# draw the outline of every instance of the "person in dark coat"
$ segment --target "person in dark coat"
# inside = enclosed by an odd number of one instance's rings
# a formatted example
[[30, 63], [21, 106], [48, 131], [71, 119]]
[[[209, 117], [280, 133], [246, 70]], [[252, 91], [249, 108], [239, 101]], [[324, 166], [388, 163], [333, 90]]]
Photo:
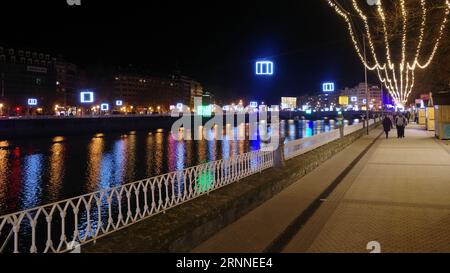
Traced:
[[409, 123], [411, 118], [411, 112], [409, 111], [407, 111], [406, 114], [407, 123]]
[[387, 116], [385, 116], [383, 120], [383, 125], [384, 131], [386, 135], [386, 139], [390, 138], [389, 137], [389, 133], [391, 129], [393, 126], [391, 119]]
[[406, 127], [408, 123], [406, 118], [401, 112], [395, 119], [395, 124], [397, 128], [398, 138], [404, 138], [405, 136], [405, 127]]

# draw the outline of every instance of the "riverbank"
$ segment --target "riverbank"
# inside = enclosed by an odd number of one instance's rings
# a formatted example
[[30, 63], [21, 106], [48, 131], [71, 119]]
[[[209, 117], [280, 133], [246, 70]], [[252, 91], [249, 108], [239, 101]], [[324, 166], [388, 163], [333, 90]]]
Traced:
[[[58, 117], [54, 116], [46, 117], [38, 117], [0, 118], [0, 140], [19, 138], [52, 136], [61, 136], [91, 133], [97, 133], [120, 132], [146, 130], [170, 129], [179, 118], [166, 115], [126, 115], [112, 116], [80, 117]], [[288, 119], [295, 119], [299, 120], [304, 119], [313, 120], [332, 119], [336, 119], [336, 113], [332, 112], [314, 113], [312, 115], [306, 116], [300, 112], [280, 112], [280, 118], [285, 120]], [[360, 112], [344, 112], [344, 118], [348, 120], [361, 119]], [[201, 117], [202, 125], [209, 121], [212, 117]], [[250, 121], [248, 113], [245, 118], [245, 123]], [[199, 117], [192, 116], [192, 122]], [[238, 121], [235, 115], [235, 127]], [[270, 115], [268, 115], [268, 120], [270, 123]], [[224, 124], [226, 121], [226, 116], [224, 116]]]

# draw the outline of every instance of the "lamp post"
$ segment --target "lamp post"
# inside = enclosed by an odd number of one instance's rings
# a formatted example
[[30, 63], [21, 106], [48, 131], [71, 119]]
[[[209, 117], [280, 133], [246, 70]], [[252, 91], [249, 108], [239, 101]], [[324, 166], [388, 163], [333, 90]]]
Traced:
[[365, 62], [364, 66], [365, 70], [365, 80], [366, 98], [366, 109], [367, 131], [367, 135], [369, 135], [369, 118], [370, 120], [369, 111], [369, 97], [368, 86], [368, 82], [367, 63], [366, 48], [365, 37], [363, 33], [363, 38], [364, 56]]

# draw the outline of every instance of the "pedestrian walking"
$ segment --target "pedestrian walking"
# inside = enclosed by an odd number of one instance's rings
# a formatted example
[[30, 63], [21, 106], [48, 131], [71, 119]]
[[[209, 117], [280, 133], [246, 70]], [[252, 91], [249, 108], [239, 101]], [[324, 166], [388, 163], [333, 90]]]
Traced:
[[407, 125], [407, 120], [405, 116], [401, 113], [396, 117], [395, 122], [395, 124], [397, 128], [397, 132], [398, 138], [404, 138], [405, 136], [405, 128]]
[[389, 133], [393, 126], [392, 122], [389, 116], [386, 115], [383, 120], [383, 126], [386, 137], [387, 140], [389, 137]]
[[411, 113], [412, 112], [408, 111], [406, 113], [406, 117], [408, 124], [410, 121], [411, 117]]

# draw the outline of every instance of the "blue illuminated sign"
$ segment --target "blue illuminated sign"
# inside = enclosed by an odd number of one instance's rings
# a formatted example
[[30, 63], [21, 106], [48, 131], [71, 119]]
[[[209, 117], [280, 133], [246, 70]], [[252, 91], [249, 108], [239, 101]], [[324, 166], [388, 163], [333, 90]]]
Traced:
[[116, 100], [116, 106], [123, 106], [123, 101], [121, 100]]
[[38, 104], [38, 100], [33, 98], [29, 98], [31, 99], [28, 99], [28, 105], [31, 106], [36, 106]]
[[183, 111], [183, 104], [182, 103], [178, 103], [176, 106], [177, 109], [181, 111], [182, 109]]
[[92, 92], [81, 92], [80, 95], [80, 102], [83, 103], [93, 103], [94, 101], [94, 93]]
[[101, 104], [101, 111], [108, 111], [109, 109], [109, 104], [108, 104], [105, 103]]
[[331, 82], [327, 83], [323, 83], [323, 92], [334, 92], [335, 90], [335, 84]]
[[273, 68], [274, 66], [272, 61], [259, 61], [257, 62], [256, 63], [256, 75], [273, 75]]
[[354, 96], [352, 97], [351, 98], [351, 102], [357, 102], [358, 100], [359, 99], [355, 96]]
[[258, 103], [254, 101], [253, 101], [251, 102], [250, 103], [250, 107], [254, 108], [258, 108]]

